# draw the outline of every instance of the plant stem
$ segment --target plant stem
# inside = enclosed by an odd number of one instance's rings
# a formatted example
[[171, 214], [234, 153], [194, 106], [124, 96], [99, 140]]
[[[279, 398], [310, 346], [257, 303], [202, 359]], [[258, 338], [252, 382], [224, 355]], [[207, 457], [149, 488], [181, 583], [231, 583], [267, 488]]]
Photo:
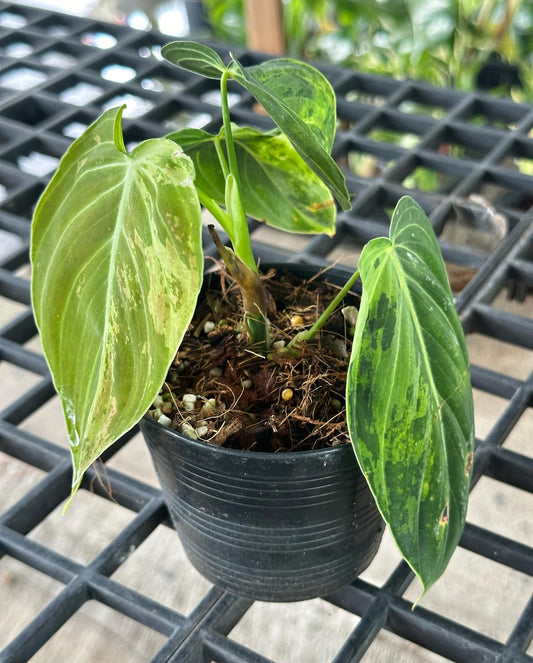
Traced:
[[208, 229], [217, 248], [229, 272], [240, 287], [243, 299], [244, 317], [245, 326], [249, 335], [249, 348], [260, 354], [266, 356], [270, 346], [269, 321], [266, 314], [267, 308], [266, 294], [258, 272], [252, 270], [230, 249], [224, 246], [213, 226], [209, 224]]
[[225, 155], [223, 151], [221, 141], [219, 137], [215, 137], [214, 143], [217, 154], [222, 171], [225, 179], [226, 179], [229, 173], [229, 169]]
[[232, 220], [226, 212], [211, 198], [204, 192], [197, 187], [198, 196], [201, 203], [212, 215], [220, 224], [223, 229], [227, 234], [232, 242], [233, 244], [233, 227]]
[[242, 201], [240, 178], [235, 147], [233, 140], [229, 107], [227, 93], [228, 72], [226, 70], [221, 77], [221, 100], [224, 129], [229, 168], [229, 173], [234, 176], [237, 195], [237, 204], [234, 210], [233, 219], [234, 232], [232, 234], [232, 242], [236, 253], [241, 260], [251, 269], [255, 272], [258, 271], [251, 245], [249, 231]]
[[312, 326], [307, 330], [298, 333], [289, 343], [288, 348], [292, 348], [299, 343], [303, 341], [307, 341], [313, 339], [318, 332], [323, 326], [339, 305], [358, 279], [360, 275], [358, 269], [354, 273]]

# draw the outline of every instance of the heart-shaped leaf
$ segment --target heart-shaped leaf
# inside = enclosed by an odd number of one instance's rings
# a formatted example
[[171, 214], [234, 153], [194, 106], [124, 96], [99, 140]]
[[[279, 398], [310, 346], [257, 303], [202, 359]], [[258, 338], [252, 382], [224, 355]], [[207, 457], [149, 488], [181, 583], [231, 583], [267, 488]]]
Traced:
[[79, 486], [83, 473], [98, 455], [139, 420], [156, 396], [192, 316], [202, 279], [201, 221], [192, 162], [173, 142], [163, 138], [145, 141], [128, 154], [124, 148], [120, 124], [122, 109], [112, 109], [103, 114], [69, 149], [37, 205], [33, 222], [31, 255], [33, 268], [32, 293], [36, 320], [57, 391], [61, 398], [70, 438], [74, 466], [73, 491]]
[[351, 205], [344, 177], [330, 154], [335, 133], [336, 117], [336, 101], [334, 92], [326, 78], [315, 68], [304, 63], [289, 59], [279, 59], [271, 60], [256, 66], [244, 67], [234, 58], [229, 70], [232, 77], [253, 94], [281, 130], [288, 138], [305, 161], [330, 189], [343, 209], [350, 209]]
[[175, 41], [162, 46], [161, 53], [165, 59], [174, 64], [194, 73], [196, 73], [208, 78], [219, 79], [226, 68], [220, 56], [211, 48], [205, 45], [189, 41]]
[[[265, 134], [253, 128], [241, 128], [233, 126], [233, 140], [235, 145], [240, 174], [240, 185], [245, 211], [249, 216], [264, 221], [271, 226], [292, 232], [333, 234], [335, 230], [336, 209], [329, 190], [307, 165], [295, 150], [285, 136], [276, 131]], [[219, 141], [225, 146], [224, 132], [214, 136], [202, 130], [187, 129], [168, 135], [170, 139], [175, 140], [194, 161], [196, 172], [196, 186], [221, 205], [225, 203], [225, 185], [224, 176], [216, 153], [215, 142]]]
[[374, 495], [379, 509], [388, 524], [402, 554], [421, 580], [425, 591], [435, 582], [445, 569], [463, 531], [468, 498], [474, 440], [473, 407], [468, 357], [463, 333], [454, 305], [439, 247], [430, 223], [422, 210], [411, 198], [400, 199], [392, 219], [390, 237], [371, 240], [363, 250], [359, 263], [363, 292], [356, 328], [347, 386], [348, 425], [358, 460]]

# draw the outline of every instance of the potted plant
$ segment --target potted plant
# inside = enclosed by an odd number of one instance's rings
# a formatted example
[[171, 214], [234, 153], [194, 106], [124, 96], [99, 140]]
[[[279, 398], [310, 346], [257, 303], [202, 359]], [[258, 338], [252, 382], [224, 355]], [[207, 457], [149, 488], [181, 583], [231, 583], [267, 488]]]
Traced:
[[[268, 279], [260, 277], [251, 246], [246, 216], [252, 216], [290, 232], [335, 232], [336, 201], [345, 210], [351, 206], [344, 178], [331, 155], [336, 121], [335, 96], [327, 80], [311, 65], [283, 58], [246, 68], [233, 56], [227, 65], [212, 48], [191, 42], [173, 42], [162, 48], [163, 57], [180, 67], [220, 81], [223, 127], [218, 135], [191, 129], [142, 142], [128, 154], [121, 131], [122, 108], [106, 111], [68, 150], [35, 209], [31, 246], [33, 304], [43, 346], [64, 411], [73, 456], [73, 497], [90, 463], [141, 418], [170, 509], [190, 557], [209, 578], [234, 592], [265, 599], [292, 600], [321, 594], [349, 581], [371, 560], [383, 529], [368, 487], [401, 552], [421, 580], [424, 593], [444, 571], [464, 528], [474, 444], [472, 399], [467, 351], [436, 237], [424, 212], [410, 197], [400, 199], [392, 217], [389, 237], [375, 238], [364, 247], [357, 269], [310, 320], [295, 319], [292, 339], [280, 342], [272, 326]], [[351, 356], [341, 378], [345, 395], [327, 401], [338, 410], [353, 443], [322, 450], [270, 453], [221, 448], [217, 440], [232, 423], [231, 412], [220, 413], [220, 403], [187, 388], [178, 397], [169, 384], [179, 380], [186, 340], [217, 335], [224, 326], [225, 356], [220, 350], [220, 335], [210, 344], [217, 347], [213, 375], [229, 366], [234, 373], [236, 352], [252, 358], [258, 371], [268, 371], [271, 399], [290, 403], [295, 394], [289, 383], [283, 391], [275, 375], [280, 365], [304, 365], [311, 354], [326, 364], [339, 352], [323, 333], [360, 277], [362, 293], [356, 320], [353, 303], [344, 307], [344, 329], [355, 325], [355, 331], [344, 335]], [[231, 241], [230, 249], [211, 231], [232, 281], [238, 285], [243, 315], [228, 335], [228, 320], [197, 318], [190, 330], [203, 280], [201, 204], [214, 215]], [[230, 79], [248, 90], [278, 126], [274, 132], [233, 125], [226, 91]], [[367, 526], [368, 550], [349, 555], [355, 532]], [[297, 492], [297, 508], [304, 514], [280, 523], [291, 492]], [[168, 429], [165, 411], [179, 399], [173, 418], [182, 422], [182, 434]], [[221, 426], [210, 442], [202, 440], [214, 413]], [[306, 399], [316, 406], [327, 398], [322, 388]], [[310, 486], [302, 487], [305, 459], [310, 458]], [[295, 558], [306, 571], [302, 584], [295, 576]], [[227, 275], [221, 274], [222, 300], [227, 303]], [[331, 498], [338, 485], [346, 489], [340, 503]], [[335, 571], [327, 568], [336, 546], [339, 551]], [[341, 531], [331, 522], [347, 509]], [[266, 475], [283, 467], [272, 485]], [[224, 556], [225, 572], [220, 576], [219, 562]], [[321, 426], [309, 416], [312, 431]], [[251, 517], [260, 514], [265, 522], [258, 524]], [[235, 553], [244, 536], [244, 552]], [[319, 513], [319, 530], [312, 516]], [[220, 306], [211, 302], [210, 314]], [[360, 512], [350, 511], [356, 501]]]

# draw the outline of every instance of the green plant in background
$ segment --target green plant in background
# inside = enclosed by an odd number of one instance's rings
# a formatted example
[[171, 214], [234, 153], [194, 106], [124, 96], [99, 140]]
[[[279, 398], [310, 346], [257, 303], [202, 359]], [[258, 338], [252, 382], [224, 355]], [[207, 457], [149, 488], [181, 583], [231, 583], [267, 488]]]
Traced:
[[204, 8], [208, 18], [209, 23], [217, 39], [233, 45], [244, 45], [246, 41], [245, 25], [242, 0], [203, 0]]
[[[531, 57], [533, 43], [533, 4], [528, 0], [397, 0], [337, 0], [331, 3], [324, 0], [286, 0], [283, 4], [284, 28], [288, 53], [293, 56], [332, 61], [336, 64], [353, 67], [359, 71], [427, 81], [433, 84], [451, 86], [466, 90], [476, 89], [479, 75], [485, 66], [492, 63], [510, 63], [516, 66], [520, 80], [505, 73], [499, 84], [497, 77], [486, 83], [508, 94], [510, 89], [521, 98], [531, 98], [533, 87], [533, 64]], [[218, 2], [206, 1], [210, 21], [216, 35], [241, 44], [245, 42], [244, 22], [242, 18], [242, 3], [237, 0]], [[227, 31], [231, 24], [234, 32]]]
[[[62, 402], [73, 454], [73, 496], [91, 462], [143, 416], [158, 394], [194, 313], [203, 273], [200, 202], [218, 219], [233, 247], [225, 248], [214, 234], [227, 268], [241, 287], [249, 347], [269, 360], [273, 352], [266, 306], [245, 216], [249, 215], [290, 232], [335, 232], [335, 198], [344, 210], [351, 206], [343, 175], [330, 155], [335, 132], [336, 100], [329, 82], [312, 66], [284, 58], [246, 68], [234, 56], [227, 65], [213, 49], [191, 42], [175, 42], [162, 47], [164, 57], [180, 67], [220, 82], [224, 126], [218, 134], [190, 129], [142, 142], [129, 153], [124, 146], [121, 124], [122, 108], [108, 110], [69, 148], [35, 210], [32, 233], [32, 293], [35, 315], [54, 382]], [[427, 590], [444, 571], [464, 528], [474, 444], [472, 396], [467, 351], [436, 237], [424, 212], [411, 198], [403, 197], [393, 213], [389, 236], [372, 240], [364, 247], [357, 270], [311, 328], [299, 333], [283, 352], [298, 354], [316, 334], [359, 276], [363, 286], [346, 386], [347, 425], [360, 466], [401, 551]], [[279, 128], [266, 132], [231, 124], [226, 87], [230, 79], [250, 91]]]

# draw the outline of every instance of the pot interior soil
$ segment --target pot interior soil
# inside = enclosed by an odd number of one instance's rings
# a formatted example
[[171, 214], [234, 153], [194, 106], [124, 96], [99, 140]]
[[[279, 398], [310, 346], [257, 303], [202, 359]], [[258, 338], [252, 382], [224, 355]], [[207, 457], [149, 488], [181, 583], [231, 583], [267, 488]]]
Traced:
[[249, 349], [244, 328], [239, 288], [222, 269], [207, 277], [207, 286], [200, 297], [196, 313], [168, 375], [160, 395], [150, 412], [152, 416], [188, 436], [221, 446], [245, 450], [275, 452], [316, 449], [347, 443], [349, 439], [345, 423], [345, 385], [353, 332], [353, 308], [358, 306], [358, 296], [350, 293], [314, 341], [300, 345], [297, 354], [287, 353], [287, 345], [297, 332], [309, 327], [327, 306], [339, 288], [327, 282], [327, 272], [305, 281], [286, 270], [270, 269], [263, 277], [269, 292], [272, 351], [267, 359]]

